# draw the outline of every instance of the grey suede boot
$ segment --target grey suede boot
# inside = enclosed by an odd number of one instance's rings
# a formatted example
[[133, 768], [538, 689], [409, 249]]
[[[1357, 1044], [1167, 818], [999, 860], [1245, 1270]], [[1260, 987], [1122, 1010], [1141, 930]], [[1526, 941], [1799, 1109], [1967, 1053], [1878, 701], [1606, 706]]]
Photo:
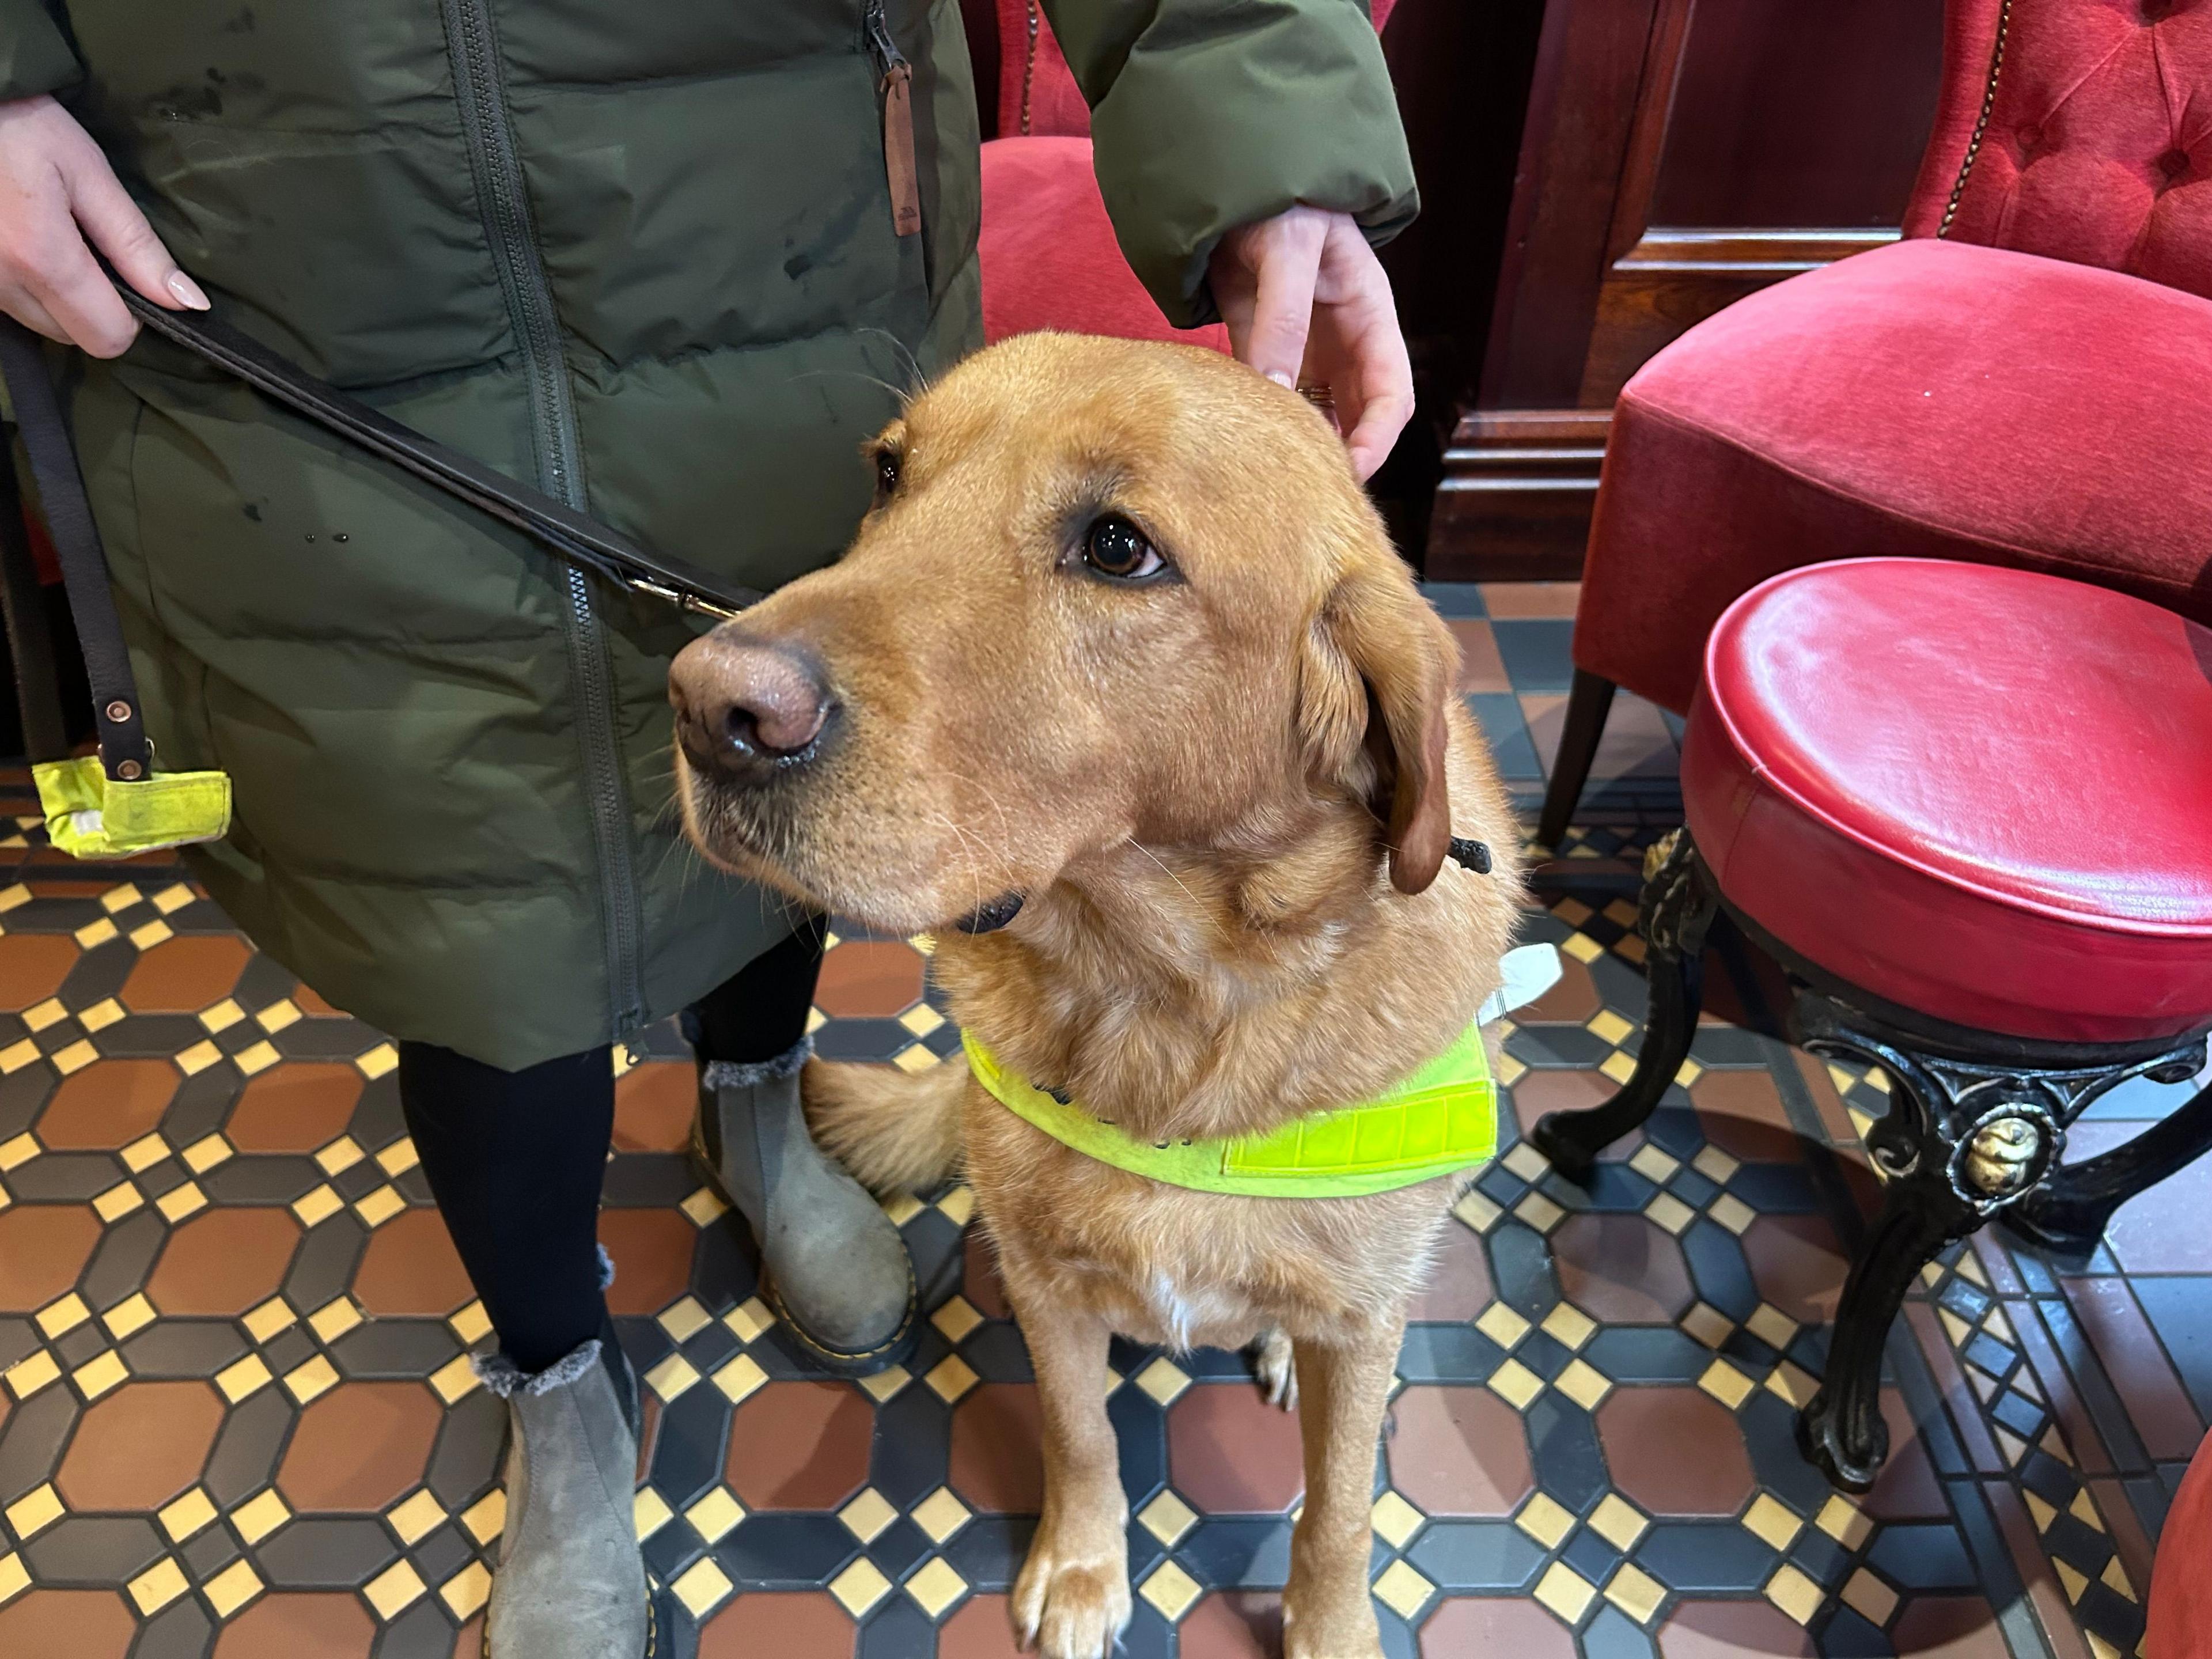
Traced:
[[525, 1376], [502, 1356], [477, 1362], [477, 1372], [490, 1393], [507, 1401], [511, 1440], [505, 1474], [507, 1510], [499, 1568], [494, 1577], [484, 1629], [486, 1659], [686, 1659], [696, 1651], [696, 1633], [674, 1599], [650, 1584], [635, 1534], [634, 1497], [636, 1460], [635, 1381], [618, 1349], [611, 1365], [596, 1338], [535, 1376]]
[[915, 1272], [899, 1231], [868, 1193], [815, 1146], [804, 1120], [799, 1076], [811, 1048], [810, 1038], [775, 1060], [753, 1066], [711, 1061], [701, 1067], [701, 1108], [693, 1147], [709, 1180], [751, 1225], [763, 1263], [763, 1294], [819, 1367], [842, 1376], [871, 1376], [910, 1357], [919, 1335]]

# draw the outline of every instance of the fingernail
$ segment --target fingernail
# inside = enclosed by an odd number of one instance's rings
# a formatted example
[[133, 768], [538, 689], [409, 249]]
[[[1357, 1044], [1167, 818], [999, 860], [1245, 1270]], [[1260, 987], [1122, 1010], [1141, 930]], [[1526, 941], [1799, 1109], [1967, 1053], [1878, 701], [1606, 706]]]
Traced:
[[1267, 371], [1266, 378], [1287, 389], [1295, 389], [1294, 377], [1287, 373], [1279, 369]]
[[181, 270], [173, 270], [166, 279], [166, 286], [173, 295], [182, 304], [191, 309], [204, 311], [210, 309], [210, 302], [205, 294], [191, 278]]

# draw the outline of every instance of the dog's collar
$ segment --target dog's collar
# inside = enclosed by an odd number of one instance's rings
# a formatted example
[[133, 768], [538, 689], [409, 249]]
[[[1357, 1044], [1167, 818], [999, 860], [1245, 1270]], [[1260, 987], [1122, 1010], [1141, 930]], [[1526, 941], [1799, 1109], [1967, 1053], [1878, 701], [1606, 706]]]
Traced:
[[1470, 1025], [1451, 1047], [1390, 1091], [1371, 1100], [1310, 1116], [1263, 1136], [1148, 1144], [1006, 1070], [972, 1033], [963, 1032], [972, 1073], [996, 1099], [1027, 1122], [1086, 1157], [1166, 1184], [1210, 1193], [1301, 1199], [1363, 1195], [1394, 1190], [1486, 1163], [1497, 1150], [1496, 1094], [1480, 1025]]

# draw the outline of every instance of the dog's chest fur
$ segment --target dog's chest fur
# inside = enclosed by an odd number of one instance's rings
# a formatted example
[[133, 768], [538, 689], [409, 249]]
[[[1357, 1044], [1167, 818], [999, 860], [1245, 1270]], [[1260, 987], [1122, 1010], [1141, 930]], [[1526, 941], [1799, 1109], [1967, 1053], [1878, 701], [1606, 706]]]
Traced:
[[1176, 1348], [1242, 1346], [1271, 1326], [1313, 1338], [1343, 1338], [1402, 1305], [1425, 1281], [1435, 1243], [1458, 1184], [1449, 1178], [1370, 1197], [1292, 1200], [1223, 1196], [1168, 1186], [1100, 1164], [1042, 1134], [973, 1085], [963, 1121], [969, 1179], [1017, 1309], [1036, 1297], [1084, 1304], [1132, 1340]]

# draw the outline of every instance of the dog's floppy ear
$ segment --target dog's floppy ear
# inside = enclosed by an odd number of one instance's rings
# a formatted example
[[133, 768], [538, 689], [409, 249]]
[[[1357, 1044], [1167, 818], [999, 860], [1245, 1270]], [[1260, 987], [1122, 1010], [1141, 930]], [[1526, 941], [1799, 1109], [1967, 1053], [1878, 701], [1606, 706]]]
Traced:
[[1389, 553], [1389, 567], [1364, 559], [1332, 590], [1310, 628], [1300, 665], [1299, 723], [1309, 766], [1315, 775], [1336, 780], [1365, 801], [1383, 826], [1392, 884], [1403, 894], [1417, 894], [1432, 884], [1449, 849], [1450, 817], [1446, 774], [1446, 702], [1457, 679], [1457, 644]]

